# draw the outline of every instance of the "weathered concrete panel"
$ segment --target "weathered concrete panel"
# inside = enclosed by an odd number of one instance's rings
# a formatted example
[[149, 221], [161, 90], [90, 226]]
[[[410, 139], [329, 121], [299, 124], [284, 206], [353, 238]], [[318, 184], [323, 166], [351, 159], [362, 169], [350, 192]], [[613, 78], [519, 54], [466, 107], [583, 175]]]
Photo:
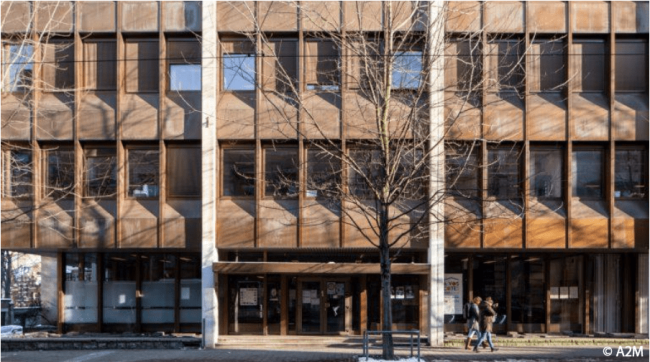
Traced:
[[101, 201], [87, 200], [82, 205], [80, 215], [79, 248], [115, 248], [115, 230], [116, 202], [113, 200], [99, 200]]
[[[427, 23], [428, 25], [426, 2], [404, 1], [392, 1], [391, 3], [392, 23], [395, 30], [404, 31], [420, 31], [424, 30]], [[386, 14], [388, 14], [388, 10], [386, 10]]]
[[600, 141], [608, 140], [609, 136], [609, 100], [605, 94], [599, 93], [572, 93], [573, 101], [572, 123], [573, 125], [572, 135], [575, 140], [587, 140]]
[[452, 92], [445, 92], [445, 99], [444, 103], [445, 111], [445, 129], [447, 137], [451, 139], [468, 139], [468, 140], [480, 138], [482, 134], [482, 125], [480, 101], [478, 97], [467, 99], [463, 96], [458, 96]]
[[275, 139], [293, 139], [297, 138], [297, 109], [295, 105], [290, 103], [285, 99], [271, 93], [265, 93], [261, 102], [258, 113], [258, 130], [260, 138]]
[[446, 32], [472, 32], [479, 31], [482, 25], [482, 14], [480, 2], [472, 1], [452, 1], [448, 3], [448, 15], [445, 28]]
[[255, 244], [255, 200], [220, 200], [217, 209], [217, 215], [219, 215], [217, 222], [217, 246], [220, 248], [253, 248]]
[[572, 201], [572, 218], [570, 221], [570, 230], [572, 237], [569, 248], [607, 248], [609, 239], [608, 216], [606, 206], [604, 201], [590, 200], [582, 200], [575, 197]]
[[0, 15], [2, 20], [1, 24], [2, 28], [2, 32], [13, 33], [27, 32], [31, 30], [31, 7], [29, 2], [25, 1], [3, 1], [1, 7], [1, 13]]
[[340, 130], [341, 126], [340, 115], [341, 99], [340, 94], [330, 93], [316, 93], [305, 94], [305, 108], [303, 111], [302, 121], [304, 125], [304, 131], [307, 137], [311, 139], [321, 139], [323, 138], [336, 139], [340, 138]]
[[260, 200], [260, 228], [258, 237], [259, 247], [264, 248], [270, 248], [279, 247], [290, 248], [297, 247], [297, 232], [298, 204], [298, 200]]
[[121, 210], [121, 228], [120, 233], [121, 239], [119, 248], [156, 248], [158, 237], [158, 227], [159, 205], [157, 200], [141, 200], [127, 199], [122, 201]]
[[6, 93], [2, 95], [2, 102], [1, 113], [2, 125], [1, 127], [3, 140], [29, 140], [31, 133], [31, 113], [30, 111], [31, 97], [20, 94], [10, 94]]
[[179, 248], [196, 249], [200, 250], [201, 230], [201, 200], [191, 200], [171, 199], [164, 206], [164, 211], [163, 232], [164, 238], [161, 243], [162, 247], [169, 248]]
[[613, 122], [613, 136], [615, 140], [640, 140], [647, 141], [649, 134], [649, 103], [647, 94], [639, 93], [616, 93], [615, 100]]
[[584, 1], [586, 2], [570, 2], [573, 27], [573, 31], [576, 33], [608, 33], [610, 28], [609, 9], [609, 4], [606, 2]]
[[61, 200], [56, 202], [52, 202], [41, 207], [38, 212], [38, 218], [37, 237], [36, 244], [38, 248], [52, 249], [63, 248], [69, 248], [73, 247], [74, 211], [74, 200]]
[[559, 93], [539, 93], [541, 94], [531, 95], [529, 99], [526, 119], [528, 130], [528, 135], [530, 140], [566, 140], [566, 117], [567, 107], [563, 95]]
[[484, 134], [487, 139], [494, 140], [522, 140], [524, 136], [523, 100], [515, 93], [508, 93], [496, 94], [487, 95], [485, 111], [485, 123]]
[[383, 19], [383, 15], [382, 2], [378, 1], [344, 1], [343, 6], [344, 12], [343, 16], [346, 28], [353, 31], [357, 31], [362, 29], [368, 31], [378, 31], [382, 29]]
[[263, 32], [264, 31], [296, 31], [298, 20], [297, 7], [294, 2], [276, 1], [270, 1], [266, 2], [258, 2], [258, 21]]
[[230, 2], [217, 2], [217, 30], [221, 32], [236, 32], [247, 31], [254, 28], [255, 18], [255, 3], [252, 1], [234, 1]]
[[90, 2], [85, 1], [77, 3], [80, 18], [79, 31], [84, 32], [116, 32], [116, 3], [114, 2], [104, 1]]
[[128, 94], [124, 96], [122, 105], [120, 110], [121, 114], [122, 137], [125, 139], [154, 139], [158, 138], [158, 114], [159, 98], [158, 94], [146, 94]]
[[375, 108], [374, 104], [360, 93], [348, 93], [345, 99], [343, 99], [345, 112], [343, 116], [344, 126], [343, 124], [346, 134], [346, 138], [366, 139], [373, 138], [377, 135], [376, 116]]
[[70, 94], [60, 93], [43, 93], [39, 102], [37, 117], [36, 137], [40, 140], [73, 140], [73, 118], [74, 96]]
[[340, 245], [340, 219], [341, 213], [338, 205], [331, 205], [329, 201], [305, 200], [303, 204], [303, 209], [302, 238], [301, 247], [338, 248]]
[[481, 205], [474, 201], [458, 199], [460, 200], [448, 199], [445, 205], [445, 216], [449, 222], [445, 227], [445, 248], [480, 248], [481, 244]]
[[98, 93], [89, 94], [82, 96], [79, 113], [77, 120], [79, 125], [79, 138], [91, 140], [108, 140], [115, 139], [116, 133], [116, 97], [115, 92], [96, 92]]
[[612, 1], [613, 22], [614, 30], [619, 33], [648, 33], [649, 29], [649, 23], [648, 18], [649, 10], [647, 1], [631, 2], [633, 1]]
[[528, 25], [528, 31], [534, 33], [565, 33], [567, 30], [567, 26], [566, 3], [555, 1], [546, 1], [542, 2], [527, 2], [527, 9], [528, 12], [527, 17], [530, 22]]
[[340, 29], [341, 17], [341, 3], [337, 1], [315, 1], [313, 2], [303, 2], [300, 9], [302, 21], [302, 29], [306, 31], [332, 31]]
[[1, 230], [1, 245], [3, 249], [29, 249], [31, 246], [32, 228], [33, 216], [30, 211], [32, 209], [31, 205], [31, 201], [19, 201], [3, 199], [1, 205], [3, 217], [12, 222], [3, 222]]
[[521, 248], [523, 245], [523, 221], [521, 217], [523, 206], [516, 204], [510, 200], [488, 202], [486, 205], [486, 213], [483, 221], [484, 227], [484, 248]]
[[59, 1], [57, 2], [35, 2], [34, 4], [36, 8], [36, 31], [43, 32], [70, 33], [74, 31], [74, 7], [72, 2], [68, 1]]
[[158, 11], [159, 2], [140, 1], [142, 2], [122, 2], [122, 22], [121, 26], [123, 31], [138, 32], [145, 32], [158, 31], [158, 20], [159, 16]]
[[164, 31], [186, 31], [201, 32], [202, 11], [201, 2], [191, 1], [171, 1], [167, 2], [163, 2], [164, 26]]
[[522, 33], [524, 30], [524, 25], [525, 21], [524, 16], [524, 6], [523, 2], [506, 1], [508, 2], [484, 2], [484, 27], [488, 32], [503, 33]]
[[566, 211], [562, 201], [548, 200], [531, 200], [527, 221], [526, 248], [566, 248]]
[[612, 248], [647, 248], [649, 236], [648, 229], [648, 220], [649, 216], [647, 200], [616, 200], [615, 205], [613, 223]]
[[167, 94], [164, 99], [163, 112], [163, 137], [166, 139], [201, 139], [201, 97], [200, 93], [181, 94], [172, 92]]
[[217, 137], [220, 139], [255, 139], [255, 92], [223, 92], [219, 97], [217, 115]]

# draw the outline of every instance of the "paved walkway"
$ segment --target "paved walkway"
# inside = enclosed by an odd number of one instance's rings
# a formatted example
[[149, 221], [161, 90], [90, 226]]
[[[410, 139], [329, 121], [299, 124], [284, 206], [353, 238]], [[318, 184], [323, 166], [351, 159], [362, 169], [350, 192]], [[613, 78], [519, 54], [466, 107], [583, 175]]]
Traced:
[[[310, 350], [266, 350], [250, 348], [246, 349], [218, 349], [208, 350], [194, 349], [172, 350], [140, 350], [44, 351], [6, 352], [2, 354], [2, 362], [109, 362], [128, 361], [141, 362], [178, 361], [205, 362], [209, 361], [230, 362], [271, 362], [353, 362], [360, 353], [359, 349], [329, 347], [308, 347]], [[424, 348], [422, 352], [425, 361], [543, 361], [621, 361], [622, 356], [616, 357], [618, 346], [612, 346], [612, 355], [608, 358], [603, 355], [603, 347], [505, 347], [496, 352], [487, 352], [473, 353], [456, 347], [442, 348]], [[649, 351], [647, 345], [635, 347], [643, 347], [643, 357], [624, 358], [625, 361], [648, 361]]]

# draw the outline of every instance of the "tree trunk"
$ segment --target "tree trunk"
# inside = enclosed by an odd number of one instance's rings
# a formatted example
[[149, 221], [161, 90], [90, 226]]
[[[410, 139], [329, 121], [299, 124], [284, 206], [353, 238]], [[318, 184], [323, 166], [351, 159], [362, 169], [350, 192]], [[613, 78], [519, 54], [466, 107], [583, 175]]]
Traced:
[[11, 275], [12, 271], [11, 270], [12, 266], [11, 263], [11, 259], [12, 255], [9, 251], [3, 250], [2, 253], [2, 278], [3, 290], [4, 298], [11, 298]]
[[[388, 212], [382, 208], [382, 215], [380, 215], [380, 267], [382, 291], [383, 315], [383, 331], [392, 331], [392, 311], [391, 288], [391, 269], [390, 250], [388, 242]], [[383, 334], [382, 343], [382, 359], [389, 360], [395, 359], [393, 337], [391, 334]]]

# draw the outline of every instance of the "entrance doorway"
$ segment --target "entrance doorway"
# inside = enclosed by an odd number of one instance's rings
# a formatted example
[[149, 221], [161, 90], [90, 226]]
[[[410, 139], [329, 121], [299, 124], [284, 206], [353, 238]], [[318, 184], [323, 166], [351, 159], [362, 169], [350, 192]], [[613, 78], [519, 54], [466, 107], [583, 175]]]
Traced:
[[298, 280], [296, 317], [298, 334], [339, 334], [344, 335], [350, 333], [351, 329], [351, 315], [352, 297], [350, 291], [350, 287], [349, 278], [307, 278]]

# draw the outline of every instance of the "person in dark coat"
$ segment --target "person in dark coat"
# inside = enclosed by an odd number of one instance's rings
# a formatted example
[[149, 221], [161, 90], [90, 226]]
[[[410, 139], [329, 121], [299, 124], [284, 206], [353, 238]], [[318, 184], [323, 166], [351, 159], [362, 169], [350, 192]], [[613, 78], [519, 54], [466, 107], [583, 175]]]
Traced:
[[477, 336], [477, 341], [481, 337], [479, 321], [480, 321], [480, 313], [479, 306], [483, 300], [478, 296], [473, 299], [468, 312], [467, 325], [469, 330], [465, 345], [465, 349], [468, 350], [470, 349], [470, 345], [473, 335], [476, 334]]
[[493, 307], [493, 302], [491, 297], [487, 297], [481, 305], [480, 320], [481, 336], [474, 349], [475, 352], [479, 353], [478, 346], [487, 340], [492, 352], [499, 350], [495, 348], [492, 341], [492, 332], [494, 320], [496, 313]]

